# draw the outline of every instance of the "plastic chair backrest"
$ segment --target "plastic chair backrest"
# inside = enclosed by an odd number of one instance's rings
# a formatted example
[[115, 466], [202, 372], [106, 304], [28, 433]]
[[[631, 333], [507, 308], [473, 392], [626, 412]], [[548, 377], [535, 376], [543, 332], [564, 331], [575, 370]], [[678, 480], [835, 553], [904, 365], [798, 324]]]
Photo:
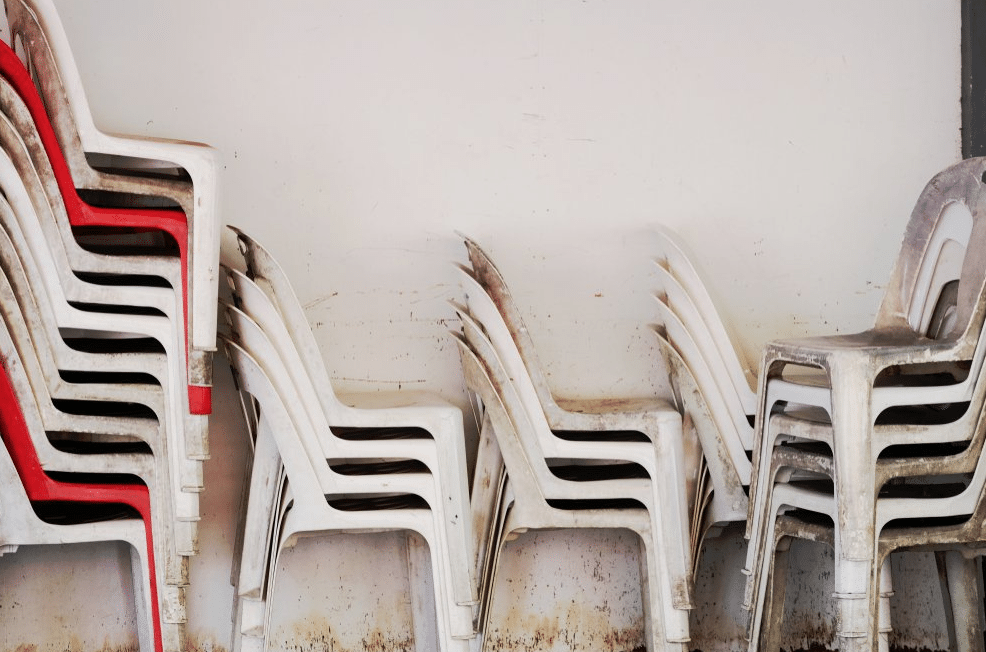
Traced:
[[262, 331], [276, 351], [278, 357], [288, 372], [300, 400], [316, 429], [325, 432], [329, 432], [329, 422], [322, 402], [334, 408], [333, 400], [323, 401], [313, 383], [303, 356], [299, 352], [280, 314], [268, 295], [246, 275], [236, 269], [227, 269], [227, 277], [233, 288], [234, 298], [239, 304], [236, 308], [227, 307], [227, 317], [240, 310]]
[[472, 276], [484, 288], [502, 316], [505, 323], [509, 325], [509, 333], [526, 368], [541, 405], [546, 412], [560, 409], [556, 404], [532, 339], [507, 285], [499, 271], [485, 252], [472, 240], [460, 234], [464, 240], [472, 268]]
[[[474, 355], [482, 361], [484, 372], [496, 388], [499, 402], [510, 416], [530, 467], [536, 476], [547, 477], [543, 474], [550, 474], [546, 460], [552, 455], [545, 448], [545, 437], [543, 431], [547, 426], [540, 428], [533, 422], [537, 419], [524, 404], [516, 385], [516, 381], [503, 366], [499, 353], [477, 324], [467, 314], [459, 312], [464, 337]], [[535, 436], [523, 436], [524, 431]], [[517, 406], [525, 406], [518, 411]]]
[[749, 485], [751, 466], [744, 447], [738, 438], [724, 436], [710, 412], [706, 399], [695, 380], [689, 367], [671, 344], [657, 332], [658, 343], [662, 356], [666, 362], [682, 410], [689, 415], [697, 431], [710, 468], [712, 472], [712, 481], [717, 486], [729, 476], [730, 484]]
[[729, 327], [729, 323], [721, 317], [714, 301], [705, 277], [679, 236], [667, 226], [655, 225], [655, 231], [659, 238], [657, 266], [668, 273], [680, 286], [701, 315], [709, 330], [723, 359], [728, 361], [735, 360], [735, 368], [741, 372], [745, 384], [751, 393], [756, 394], [755, 366], [747, 360], [738, 344], [741, 341]]
[[[904, 235], [904, 240], [876, 319], [876, 328], [908, 328], [919, 333], [927, 326], [942, 287], [953, 278], [956, 265], [947, 263], [951, 241], [964, 246], [965, 251], [958, 277], [959, 282], [955, 326], [944, 338], [956, 342], [962, 350], [971, 353], [982, 328], [984, 282], [986, 278], [986, 220], [982, 219], [986, 204], [983, 176], [986, 171], [986, 159], [967, 159], [939, 173], [925, 187], [917, 201]], [[942, 274], [935, 271], [952, 269], [953, 274]]]
[[[527, 451], [524, 440], [518, 433], [499, 397], [500, 391], [513, 391], [508, 387], [504, 388], [491, 379], [484, 365], [461, 335], [452, 333], [459, 351], [467, 387], [479, 397], [493, 425], [493, 431], [506, 467], [509, 481], [513, 487], [513, 494], [521, 496], [526, 500], [537, 500], [542, 503], [547, 503], [532, 466], [532, 457]], [[543, 457], [533, 457], [539, 465], [543, 464]], [[546, 465], [542, 472], [547, 472]]]
[[[533, 415], [541, 415], [533, 425], [540, 438], [553, 437], [544, 415], [543, 393], [538, 391], [520, 352], [502, 315], [485, 289], [466, 269], [460, 268], [462, 285], [467, 297], [469, 314], [460, 313], [464, 328], [470, 325], [479, 330], [476, 323], [469, 324], [473, 319], [481, 325], [487, 336], [518, 395], [526, 411]], [[475, 346], [467, 331], [467, 340]], [[482, 351], [478, 351], [480, 357], [484, 357]]]
[[338, 400], [334, 391], [319, 348], [304, 311], [287, 277], [273, 256], [258, 242], [237, 228], [227, 227], [236, 234], [241, 252], [247, 264], [247, 276], [264, 292], [280, 314], [291, 336], [321, 400], [326, 414], [330, 420], [334, 420], [333, 416], [350, 409]]
[[751, 387], [749, 369], [740, 360], [738, 352], [723, 333], [724, 327], [718, 313], [708, 316], [703, 314], [694, 300], [680, 283], [672, 271], [656, 264], [655, 270], [658, 277], [660, 290], [665, 296], [660, 299], [671, 308], [693, 337], [707, 362], [719, 369], [717, 376], [722, 378], [723, 385], [727, 380], [744, 406], [744, 411], [752, 415], [756, 408], [756, 392]]

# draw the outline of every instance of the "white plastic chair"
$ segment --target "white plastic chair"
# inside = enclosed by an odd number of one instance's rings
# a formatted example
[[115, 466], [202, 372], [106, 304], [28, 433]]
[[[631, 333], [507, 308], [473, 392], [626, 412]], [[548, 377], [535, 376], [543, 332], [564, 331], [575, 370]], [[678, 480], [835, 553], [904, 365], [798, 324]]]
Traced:
[[[281, 346], [275, 346], [267, 335], [277, 336], [277, 322], [271, 324], [273, 329], [262, 328], [246, 314], [231, 306], [224, 307], [231, 326], [231, 335], [262, 367], [281, 395], [295, 397], [288, 408], [303, 435], [302, 439], [317, 474], [327, 461], [344, 460], [350, 463], [396, 460], [414, 461], [428, 469], [433, 486], [422, 496], [436, 515], [435, 527], [447, 547], [448, 567], [436, 569], [436, 573], [456, 588], [456, 600], [463, 604], [472, 604], [474, 591], [468, 564], [472, 552], [469, 537], [468, 495], [455, 491], [465, 485], [465, 468], [451, 469], [441, 467], [434, 441], [422, 439], [398, 439], [352, 440], [335, 435], [327, 421], [308, 378], [303, 375], [303, 368], [283, 328], [278, 339]], [[243, 301], [244, 306], [255, 305], [257, 297], [252, 301]], [[255, 285], [257, 294], [266, 300]], [[243, 277], [241, 285], [250, 282]], [[393, 483], [395, 478], [384, 481]]]
[[[468, 571], [472, 545], [468, 529], [468, 497], [465, 467], [455, 466], [456, 456], [442, 453], [435, 441], [414, 428], [401, 430], [392, 426], [386, 438], [358, 439], [337, 436], [332, 429], [333, 424], [322, 410], [322, 403], [288, 332], [276, 309], [261, 289], [244, 275], [234, 270], [228, 270], [235, 296], [246, 314], [227, 306], [226, 315], [234, 321], [233, 328], [249, 353], [264, 365], [269, 377], [283, 386], [282, 392], [290, 391], [294, 393], [313, 429], [320, 447], [320, 456], [353, 459], [399, 459], [416, 460], [424, 464], [435, 479], [435, 490], [444, 498], [434, 507], [441, 515], [442, 529], [451, 545], [449, 552], [457, 601], [462, 604], [475, 603], [475, 581]], [[270, 350], [265, 355], [245, 344], [251, 341]], [[312, 450], [313, 460], [319, 456], [319, 451]]]
[[[885, 443], [873, 429], [877, 417], [887, 408], [896, 405], [958, 402], [970, 399], [978, 369], [958, 383], [920, 387], [874, 386], [882, 371], [897, 365], [953, 364], [973, 360], [973, 367], [981, 363], [980, 335], [983, 318], [983, 287], [982, 240], [986, 223], [975, 219], [983, 209], [982, 178], [986, 165], [982, 159], [972, 159], [955, 165], [936, 176], [921, 194], [905, 234], [905, 241], [874, 329], [860, 334], [770, 343], [765, 350], [758, 412], [749, 526], [760, 545], [765, 528], [756, 525], [764, 516], [757, 507], [759, 490], [795, 491], [780, 485], [760, 488], [774, 447], [767, 434], [769, 410], [779, 401], [819, 405], [830, 415], [836, 497], [836, 547], [835, 591], [839, 598], [840, 634], [843, 649], [870, 649], [875, 645], [874, 630], [867, 606], [872, 600], [875, 554], [885, 502], [877, 500], [874, 478], [877, 457]], [[953, 277], [943, 259], [950, 247], [947, 243], [967, 237], [970, 243], [962, 267], [954, 329], [936, 341], [921, 336], [930, 323], [940, 291]], [[819, 368], [825, 371], [824, 384], [816, 388], [781, 378], [780, 373], [787, 364]]]
[[[669, 623], [679, 622], [681, 611], [690, 609], [691, 555], [688, 522], [688, 482], [694, 480], [684, 473], [680, 415], [673, 409], [665, 410], [658, 430], [662, 436], [658, 441], [621, 441], [622, 437], [592, 439], [580, 437], [576, 440], [561, 438], [547, 428], [544, 413], [534, 397], [529, 377], [523, 371], [516, 351], [503, 341], [504, 332], [493, 332], [503, 326], [502, 321], [485, 329], [466, 312], [458, 311], [466, 341], [492, 374], [511, 390], [500, 398], [508, 409], [526, 414], [532, 428], [524, 433], [536, 437], [536, 442], [525, 442], [531, 456], [536, 453], [555, 465], [577, 465], [568, 472], [617, 473], [629, 463], [629, 471], [634, 478], [641, 475], [649, 479], [646, 493], [641, 493], [638, 478], [625, 485], [629, 493], [621, 498], [634, 500], [647, 508], [653, 521], [654, 545], [659, 552], [666, 585], [661, 587], [664, 618]], [[564, 487], [569, 499], [585, 499], [593, 496], [579, 493], [579, 483], [570, 482]], [[591, 493], [590, 482], [581, 487]], [[670, 636], [687, 636], [687, 632], [676, 635], [673, 630]], [[618, 485], [612, 484], [611, 489], [618, 490]]]
[[[556, 458], [565, 458], [567, 450], [580, 450], [576, 459], [594, 455], [601, 460], [620, 459], [636, 463], [646, 470], [652, 481], [654, 515], [666, 523], [660, 531], [673, 585], [672, 604], [679, 609], [691, 609], [691, 543], [688, 530], [689, 484], [696, 481], [696, 464], [686, 464], [685, 442], [681, 430], [681, 415], [669, 403], [652, 400], [648, 411], [636, 414], [633, 421], [623, 412], [621, 430], [595, 428], [591, 437], [582, 435], [577, 443], [558, 437], [552, 429], [536, 427], [534, 431], [545, 454]], [[505, 368], [526, 411], [532, 414], [545, 414], [539, 395], [508, 327], [492, 299], [467, 270], [460, 268], [461, 283], [466, 294], [469, 314], [457, 310], [471, 345], [476, 349], [471, 333], [476, 333], [475, 338], [485, 337]], [[614, 441], [613, 433], [622, 436], [625, 432], [640, 433], [636, 441]]]
[[207, 416], [191, 414], [188, 391], [187, 360], [182, 272], [177, 261], [159, 257], [109, 256], [86, 251], [77, 242], [69, 224], [65, 205], [54, 177], [48, 156], [38, 136], [37, 130], [23, 102], [7, 84], [0, 82], [0, 103], [6, 113], [0, 121], [0, 137], [16, 171], [9, 174], [18, 176], [34, 209], [40, 229], [28, 229], [35, 222], [28, 217], [27, 201], [22, 193], [10, 200], [21, 217], [29, 241], [39, 248], [46, 242], [56, 259], [65, 261], [61, 277], [69, 293], [80, 286], [73, 272], [88, 272], [100, 278], [129, 275], [159, 276], [171, 286], [171, 290], [142, 286], [94, 287], [77, 301], [96, 304], [111, 303], [152, 308], [164, 314], [172, 324], [173, 331], [169, 338], [176, 356], [176, 375], [181, 370], [180, 385], [182, 394], [176, 394], [175, 412], [187, 425], [184, 432], [189, 459], [207, 459]]
[[569, 431], [639, 431], [651, 438], [660, 437], [659, 433], [650, 432], [646, 425], [649, 413], [662, 413], [668, 407], [665, 401], [648, 397], [608, 397], [601, 399], [569, 399], [554, 395], [545, 376], [532, 339], [520, 313], [502, 276], [489, 257], [477, 243], [460, 233], [463, 238], [472, 268], [470, 274], [483, 287], [495, 304], [509, 328], [510, 334], [523, 361], [552, 430]]
[[[468, 487], [466, 476], [465, 440], [460, 409], [434, 394], [422, 392], [377, 393], [373, 395], [336, 395], [313, 334], [291, 285], [276, 261], [264, 247], [238, 229], [230, 227], [236, 234], [247, 265], [248, 276], [227, 268], [228, 278], [234, 295], [241, 303], [241, 307], [272, 338], [299, 388], [303, 388], [306, 410], [321, 423], [337, 429], [365, 429], [366, 433], [359, 442], [347, 442], [332, 438], [331, 445], [335, 450], [360, 447], [362, 457], [372, 450], [395, 451], [389, 457], [401, 456], [422, 461], [440, 481], [440, 493], [446, 497], [456, 568], [469, 568], [467, 560], [473, 547], [466, 528], [460, 528], [458, 524], [468, 522]], [[477, 601], [475, 579], [471, 574], [455, 577], [456, 601], [469, 606]], [[420, 429], [416, 439], [389, 440], [385, 433], [379, 442], [367, 441], [375, 430], [383, 432], [397, 428], [408, 434]], [[332, 430], [318, 430], [328, 436]]]
[[[61, 292], [77, 304], [133, 306], [151, 308], [164, 314], [164, 318], [138, 314], [127, 319], [134, 325], [145, 325], [145, 333], [160, 341], [168, 352], [172, 370], [169, 385], [178, 388], [186, 387], [183, 340], [180, 329], [181, 320], [175, 311], [175, 295], [173, 290], [143, 286], [136, 287], [95, 285], [84, 281], [75, 273], [79, 270], [67, 259], [68, 248], [63, 246], [66, 239], [84, 259], [90, 254], [79, 249], [70, 233], [61, 236], [56, 232], [66, 230], [55, 223], [61, 220], [50, 207], [59, 205], [57, 196], [46, 195], [33, 168], [23, 157], [23, 150], [15, 148], [6, 150], [18, 154], [19, 168], [13, 168], [13, 163], [6, 155], [0, 156], [0, 179], [13, 209], [12, 214], [16, 221], [9, 221], [7, 229], [23, 257], [29, 254], [37, 261], [50, 296], [58, 296]], [[186, 392], [174, 391], [172, 408], [175, 422], [190, 425], [201, 424], [204, 417], [198, 418], [188, 414]], [[190, 461], [196, 457], [195, 451], [187, 452], [187, 445], [192, 438], [185, 436], [180, 443]], [[110, 273], [120, 274], [133, 271], [124, 266], [117, 268]], [[109, 314], [86, 319], [112, 321]], [[185, 466], [192, 473], [201, 475], [194, 464]], [[101, 330], [118, 331], [120, 326], [110, 326]], [[185, 435], [196, 428], [189, 427], [182, 430]], [[5, 122], [0, 118], [0, 132], [4, 129]], [[5, 135], [12, 137], [8, 130]]]
[[[12, 37], [23, 42], [30, 67], [35, 73], [58, 138], [69, 164], [76, 187], [165, 197], [179, 204], [187, 217], [189, 239], [189, 316], [191, 385], [211, 386], [211, 352], [215, 350], [216, 305], [218, 284], [219, 224], [218, 156], [214, 149], [198, 143], [142, 137], [126, 137], [107, 134], [95, 126], [73, 56], [53, 3], [48, 0], [11, 0], [5, 3]], [[117, 165], [135, 161], [168, 162], [186, 172], [191, 182], [142, 178], [136, 183], [124, 176], [107, 174], [93, 169], [86, 159], [86, 153], [111, 155]]]
[[[333, 507], [333, 498], [337, 496], [388, 493], [388, 488], [372, 476], [343, 476], [326, 467], [316, 472], [303, 442], [304, 434], [300, 432], [281, 398], [259, 364], [242, 348], [234, 342], [223, 338], [224, 344], [240, 388], [254, 396], [260, 404], [260, 429], [269, 428], [284, 464], [290, 491], [291, 505], [285, 510], [269, 564], [268, 595], [272, 592], [277, 551], [294, 543], [299, 536], [308, 536], [331, 531], [362, 531], [407, 530], [420, 534], [428, 545], [433, 570], [436, 574], [434, 586], [439, 625], [439, 642], [441, 651], [466, 650], [472, 637], [469, 607], [455, 606], [449, 589], [442, 580], [438, 570], [445, 563], [442, 537], [434, 531], [434, 518], [431, 510], [418, 508], [350, 511]], [[411, 474], [400, 474], [390, 491], [400, 493], [416, 484], [413, 495], [427, 494], [432, 481], [428, 478], [418, 478]], [[470, 632], [466, 635], [456, 634], [456, 609], [462, 611]]]
[[[700, 317], [714, 343], [718, 356], [727, 367], [729, 376], [744, 404], [748, 405], [748, 396], [756, 397], [756, 370], [745, 360], [727, 323], [721, 318], [702, 275], [688, 253], [679, 236], [666, 226], [658, 225], [653, 228], [658, 237], [658, 275], [668, 296], [670, 305], [677, 313], [679, 305], [684, 309], [683, 300], [690, 302]], [[750, 415], [755, 412], [756, 402], [748, 407]], [[677, 292], [677, 287], [682, 289], [684, 296]]]
[[[167, 233], [175, 239], [178, 245], [182, 281], [180, 285], [182, 313], [187, 314], [188, 306], [187, 281], [191, 263], [188, 253], [188, 226], [185, 214], [174, 210], [132, 210], [128, 208], [94, 208], [81, 199], [62, 150], [48, 116], [47, 109], [28, 72], [11, 48], [0, 42], [0, 69], [5, 85], [8, 81], [12, 90], [6, 91], [5, 109], [10, 117], [19, 124], [30, 123], [34, 128], [21, 130], [25, 133], [37, 131], [54, 174], [53, 192], [56, 187], [63, 195], [72, 224], [87, 229], [93, 226], [151, 228], [159, 234]], [[207, 414], [211, 407], [210, 388], [192, 384], [189, 390], [189, 406], [194, 414]], [[133, 198], [149, 191], [149, 187], [168, 182], [152, 178], [142, 187], [138, 181], [130, 179], [119, 190], [128, 194], [121, 199], [124, 204], [132, 204]], [[193, 383], [198, 382], [206, 370], [201, 369], [201, 355], [190, 358], [190, 376]], [[100, 194], [100, 202], [105, 203], [115, 195], [104, 190]], [[188, 331], [183, 331], [183, 343], [188, 344]], [[146, 252], [146, 248], [140, 252], [160, 255], [159, 251]], [[211, 264], [207, 261], [200, 260], [198, 264]], [[16, 95], [18, 102], [10, 101]], [[119, 242], [119, 234], [113, 237]]]
[[[506, 480], [502, 503], [503, 523], [497, 538], [492, 543], [489, 584], [494, 587], [498, 555], [506, 536], [513, 532], [540, 529], [622, 528], [634, 531], [641, 539], [641, 567], [644, 578], [645, 637], [648, 651], [669, 650], [685, 651], [688, 638], [687, 611], [671, 608], [670, 576], [661, 560], [663, 551], [660, 532], [655, 531], [652, 517], [648, 510], [636, 506], [650, 504], [651, 482], [645, 478], [578, 482], [566, 481], [555, 475], [548, 466], [548, 455], [538, 449], [541, 439], [532, 431], [531, 414], [520, 408], [521, 402], [502, 369], [495, 370], [495, 378], [465, 340], [454, 334], [459, 347], [467, 387], [480, 396], [506, 466]], [[595, 499], [594, 507], [566, 509], [557, 506], [573, 499]], [[541, 428], [548, 428], [544, 417], [540, 414]], [[483, 621], [481, 631], [488, 631], [487, 623]], [[625, 501], [629, 495], [635, 495], [635, 500]], [[614, 501], [622, 508], [613, 508]], [[510, 397], [505, 403], [500, 397]]]
[[5, 489], [0, 492], [0, 555], [15, 553], [19, 546], [36, 545], [63, 545], [80, 543], [122, 541], [130, 545], [134, 586], [135, 613], [137, 618], [139, 649], [145, 652], [160, 651], [153, 625], [150, 578], [146, 554], [147, 550], [143, 524], [136, 519], [98, 521], [66, 525], [54, 525], [40, 520], [26, 494], [5, 447], [0, 444], [0, 485]]

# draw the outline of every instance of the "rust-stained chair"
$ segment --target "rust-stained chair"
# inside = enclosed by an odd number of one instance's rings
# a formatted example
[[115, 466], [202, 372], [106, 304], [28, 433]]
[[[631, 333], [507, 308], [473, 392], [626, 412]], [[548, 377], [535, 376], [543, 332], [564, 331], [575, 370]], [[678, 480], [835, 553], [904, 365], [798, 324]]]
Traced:
[[[284, 399], [295, 400], [293, 396], [283, 397], [267, 375], [260, 363], [235, 341], [222, 337], [239, 388], [259, 403], [259, 429], [256, 441], [262, 442], [264, 437], [272, 437], [284, 466], [287, 487], [282, 491], [282, 504], [272, 512], [280, 518], [272, 533], [267, 563], [266, 606], [259, 638], [265, 637], [272, 605], [269, 599], [273, 586], [278, 552], [301, 537], [336, 531], [372, 531], [403, 530], [418, 533], [427, 543], [435, 576], [433, 584], [438, 621], [439, 649], [445, 652], [468, 649], [472, 635], [469, 606], [455, 606], [452, 589], [440, 569], [445, 563], [446, 546], [434, 523], [434, 515], [427, 501], [433, 483], [428, 473], [403, 473], [387, 476], [389, 481], [382, 481], [379, 475], [348, 475], [348, 471], [322, 458], [319, 465], [312, 460], [312, 437], [303, 419], [285, 406]], [[463, 634], [456, 633], [455, 609], [464, 610], [464, 625], [469, 631]], [[248, 603], [241, 601], [241, 616], [258, 616], [257, 612], [246, 614]], [[243, 627], [255, 626], [253, 622], [240, 622]], [[417, 641], [419, 649], [423, 649], [424, 641]], [[258, 443], [257, 450], [264, 450]]]
[[[828, 511], [835, 524], [835, 588], [839, 609], [839, 633], [842, 649], [876, 649], [880, 529], [905, 505], [917, 516], [927, 508], [957, 516], [971, 512], [969, 489], [955, 497], [904, 503], [877, 497], [884, 485], [877, 460], [882, 451], [897, 445], [968, 442], [972, 437], [983, 393], [978, 383], [983, 356], [982, 344], [985, 222], [979, 219], [986, 203], [982, 189], [986, 161], [972, 158], [937, 174], [920, 196], [905, 235], [905, 241], [873, 330], [858, 334], [777, 342], [767, 345], [761, 374], [751, 489], [748, 598], [763, 594], [755, 586], [763, 577], [776, 506]], [[778, 482], [773, 481], [778, 435], [829, 445], [834, 498]], [[972, 400], [964, 418], [924, 426], [907, 411], [928, 415], [928, 404], [958, 405]], [[945, 446], [938, 461], [932, 459], [928, 476], [964, 471], [949, 465], [951, 449]], [[957, 277], [959, 284], [955, 308], [942, 318], [939, 298]], [[820, 371], [809, 382], [784, 373], [788, 367]], [[937, 314], [944, 325], [933, 339], [924, 335]], [[954, 263], [956, 246], [962, 251], [959, 269]], [[799, 405], [814, 405], [814, 410], [802, 410]], [[787, 466], [798, 468], [797, 460]]]
[[[187, 252], [189, 383], [192, 390], [191, 403], [197, 412], [207, 412], [211, 401], [211, 356], [215, 348], [216, 305], [218, 282], [219, 223], [218, 162], [215, 150], [199, 143], [143, 137], [124, 137], [105, 133], [95, 126], [77, 67], [54, 4], [48, 0], [9, 0], [5, 5], [13, 41], [22, 47], [27, 66], [33, 73], [76, 188], [143, 198], [148, 206], [160, 205], [160, 200], [179, 206], [187, 221]], [[107, 165], [97, 168], [90, 163], [90, 157], [102, 158]], [[104, 167], [112, 167], [117, 171], [107, 172]]]
[[[548, 429], [543, 413], [532, 413], [526, 409], [486, 337], [465, 319], [466, 336], [453, 333], [460, 352], [467, 385], [479, 398], [484, 412], [481, 440], [495, 438], [498, 454], [484, 458], [502, 458], [506, 471], [500, 478], [498, 514], [487, 545], [487, 567], [483, 575], [483, 585], [488, 584], [486, 594], [494, 584], [500, 550], [505, 540], [512, 532], [540, 529], [620, 528], [634, 531], [641, 540], [641, 570], [644, 577], [645, 638], [648, 651], [685, 650], [688, 638], [687, 611], [672, 608], [670, 578], [663, 559], [662, 525], [655, 525], [651, 481], [645, 474], [635, 474], [623, 464], [596, 465], [580, 482], [574, 474], [590, 468], [553, 464], [553, 454], [540, 447], [544, 438], [535, 434], [534, 429]], [[605, 443], [586, 441], [571, 441], [562, 443], [557, 453], [567, 455], [569, 460], [590, 458], [598, 460]], [[488, 605], [480, 629], [485, 633], [489, 612]], [[481, 441], [481, 447], [490, 448], [491, 444]]]

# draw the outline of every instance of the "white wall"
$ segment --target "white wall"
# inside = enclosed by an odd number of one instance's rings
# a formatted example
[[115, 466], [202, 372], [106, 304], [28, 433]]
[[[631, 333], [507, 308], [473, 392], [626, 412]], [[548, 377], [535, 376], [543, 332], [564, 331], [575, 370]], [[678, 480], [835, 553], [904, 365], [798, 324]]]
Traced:
[[[434, 389], [465, 406], [458, 361], [445, 331], [456, 326], [446, 300], [460, 296], [452, 263], [465, 259], [456, 228], [479, 240], [497, 261], [523, 309], [557, 391], [579, 395], [663, 394], [667, 385], [646, 325], [654, 321], [651, 224], [671, 224], [690, 244], [751, 360], [765, 340], [780, 336], [861, 329], [871, 322], [914, 200], [929, 176], [959, 158], [959, 2], [898, 1], [795, 3], [779, 0], [736, 2], [383, 2], [58, 0], [97, 122], [108, 130], [205, 141], [222, 151], [223, 218], [255, 235], [280, 258], [299, 291], [339, 390]], [[232, 416], [217, 418], [208, 492], [212, 521], [204, 522], [203, 555], [193, 577], [209, 577], [193, 596], [196, 642], [227, 645], [223, 579], [232, 518], [241, 452]], [[597, 554], [618, 554], [625, 542], [612, 536]]]

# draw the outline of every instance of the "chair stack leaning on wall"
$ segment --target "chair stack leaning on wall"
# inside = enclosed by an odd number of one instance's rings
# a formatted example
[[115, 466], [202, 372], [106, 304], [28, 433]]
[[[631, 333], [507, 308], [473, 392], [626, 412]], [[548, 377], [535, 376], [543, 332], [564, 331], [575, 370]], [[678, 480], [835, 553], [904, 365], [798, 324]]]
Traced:
[[[20, 545], [80, 541], [122, 540], [132, 545], [140, 650], [183, 650], [188, 557], [196, 553], [203, 460], [208, 456], [207, 436], [217, 284], [216, 170], [212, 149], [192, 143], [97, 137], [70, 51], [51, 2], [10, 0], [5, 4], [16, 48], [0, 42], [0, 356], [0, 403], [4, 425], [0, 470], [6, 486], [0, 518], [0, 543], [8, 554]], [[108, 173], [88, 166], [99, 156], [120, 170]], [[86, 521], [86, 525], [52, 525], [57, 510], [59, 522]]]
[[659, 323], [655, 330], [658, 346], [669, 373], [674, 399], [683, 416], [685, 429], [693, 429], [703, 449], [703, 465], [692, 522], [693, 565], [697, 569], [703, 542], [709, 532], [722, 525], [746, 520], [748, 505], [746, 490], [750, 482], [751, 465], [748, 457], [753, 438], [752, 419], [757, 404], [753, 375], [720, 316], [702, 277], [677, 235], [665, 227], [655, 229], [659, 248], [656, 269], [658, 284], [657, 304]]
[[747, 502], [737, 487], [748, 486], [748, 579], [744, 606], [751, 611], [748, 630], [751, 650], [777, 651], [784, 606], [785, 552], [791, 538], [807, 538], [834, 546], [840, 649], [889, 649], [891, 577], [888, 554], [897, 548], [944, 548], [957, 648], [966, 652], [983, 650], [975, 592], [975, 543], [981, 541], [983, 472], [979, 464], [984, 435], [984, 399], [982, 330], [986, 225], [979, 219], [984, 206], [984, 161], [977, 159], [962, 162], [937, 175], [922, 192], [906, 231], [903, 246], [874, 329], [858, 334], [768, 344], [758, 382], [742, 363], [702, 281], [674, 233], [659, 230], [662, 249], [658, 272], [661, 286], [659, 344], [667, 362], [676, 398], [703, 444], [710, 486], [700, 488], [695, 534], [716, 523], [743, 520], [742, 505]]
[[[766, 346], [761, 370], [750, 501], [747, 605], [751, 610], [750, 643], [761, 650], [777, 646], [770, 612], [783, 606], [782, 582], [771, 582], [774, 549], [786, 536], [828, 540], [835, 548], [834, 589], [838, 607], [837, 630], [841, 650], [873, 650], [885, 646], [890, 617], [879, 598], [890, 590], [888, 554], [895, 549], [928, 546], [961, 547], [982, 540], [982, 499], [986, 469], [981, 464], [985, 386], [982, 380], [984, 300], [986, 285], [986, 159], [967, 159], [945, 170], [930, 181], [917, 201], [874, 328], [858, 334], [773, 342]], [[967, 597], [953, 600], [958, 649], [982, 650], [983, 642], [976, 611]], [[954, 587], [975, 587], [973, 550], [965, 546], [965, 557], [954, 552], [949, 563]]]
[[467, 305], [456, 306], [463, 332], [455, 334], [468, 387], [475, 395], [482, 416], [480, 446], [472, 500], [480, 590], [479, 630], [486, 635], [500, 549], [512, 531], [534, 529], [623, 528], [638, 533], [641, 543], [641, 573], [644, 578], [645, 636], [648, 651], [688, 649], [688, 610], [692, 608], [692, 578], [689, 512], [699, 466], [697, 445], [690, 449], [682, 435], [680, 414], [671, 404], [659, 399], [569, 401], [552, 396], [529, 336], [502, 277], [478, 244], [466, 239], [471, 268], [460, 268]]
[[[472, 550], [462, 411], [433, 395], [402, 391], [387, 408], [387, 397], [375, 393], [372, 407], [353, 407], [344, 395], [336, 395], [304, 312], [280, 266], [259, 243], [235, 228], [246, 271], [224, 265], [235, 305], [222, 303], [229, 333], [220, 334], [240, 390], [254, 450], [249, 492], [242, 520], [243, 534], [236, 577], [237, 599], [233, 637], [235, 650], [263, 650], [269, 641], [278, 554], [301, 537], [341, 531], [357, 532], [399, 530], [418, 535], [407, 538], [413, 569], [432, 568], [433, 582], [410, 573], [412, 614], [428, 614], [432, 603], [437, 613], [438, 649], [444, 652], [467, 651], [474, 636], [472, 613], [477, 600], [475, 578], [471, 571]], [[415, 649], [433, 650], [433, 643], [415, 627]], [[435, 589], [431, 596], [421, 593], [429, 584]]]

